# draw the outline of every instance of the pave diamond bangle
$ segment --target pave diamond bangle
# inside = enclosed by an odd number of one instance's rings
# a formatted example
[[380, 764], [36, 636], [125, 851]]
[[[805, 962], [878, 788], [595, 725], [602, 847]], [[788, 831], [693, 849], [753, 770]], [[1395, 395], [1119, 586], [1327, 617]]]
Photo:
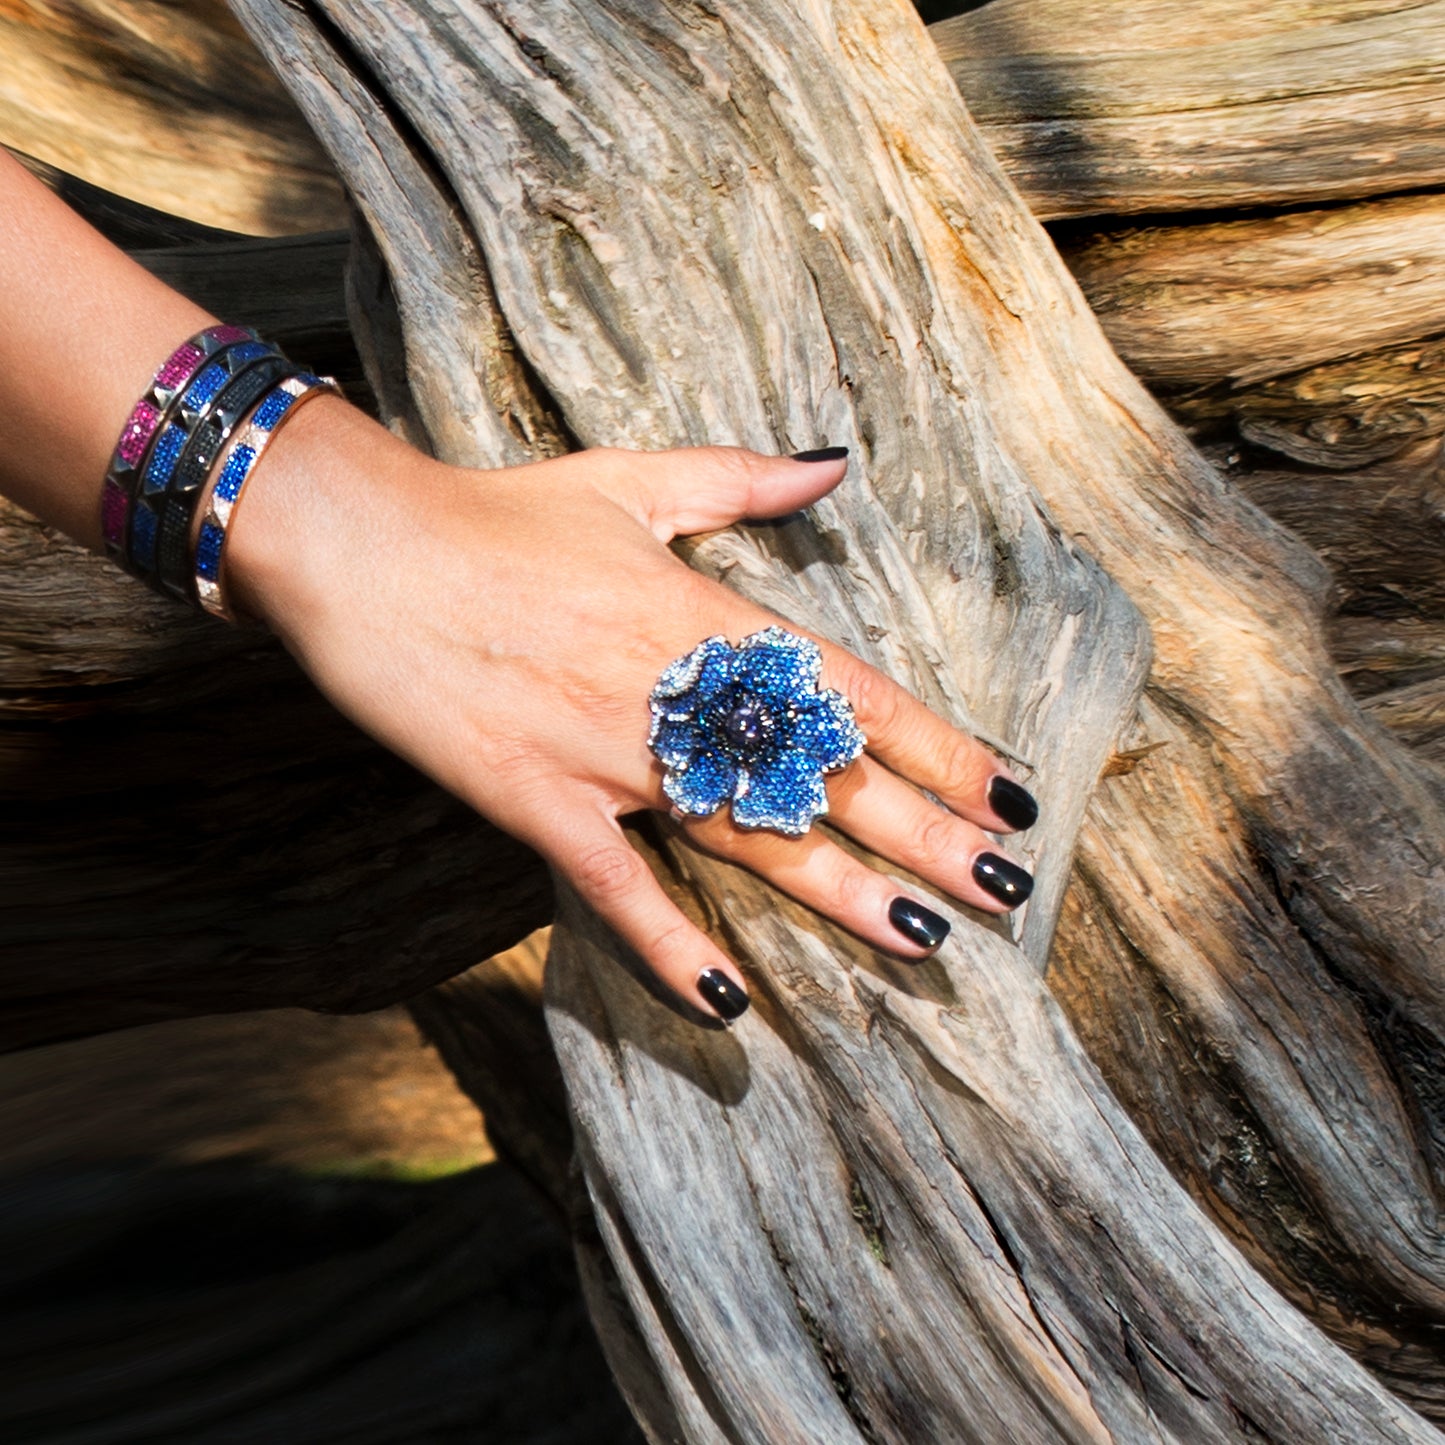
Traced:
[[180, 345], [158, 369], [145, 393], [139, 398], [125, 424], [105, 476], [101, 496], [102, 531], [107, 553], [113, 560], [120, 561], [128, 532], [133, 499], [139, 488], [139, 477], [161, 425], [183, 390], [205, 363], [225, 348], [258, 339], [246, 328], [220, 324], [207, 328]]
[[238, 619], [224, 597], [223, 554], [228, 529], [244, 487], [259, 460], [278, 430], [307, 400], [329, 391], [340, 394], [335, 380], [305, 373], [285, 378], [264, 396], [238, 435], [212, 485], [201, 495], [201, 520], [195, 543], [193, 579], [196, 599], [205, 611], [234, 623]]

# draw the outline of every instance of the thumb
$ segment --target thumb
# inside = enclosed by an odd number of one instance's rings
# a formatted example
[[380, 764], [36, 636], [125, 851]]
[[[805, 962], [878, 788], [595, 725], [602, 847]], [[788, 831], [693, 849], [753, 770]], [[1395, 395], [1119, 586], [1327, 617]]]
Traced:
[[633, 455], [637, 464], [632, 479], [635, 498], [643, 521], [664, 542], [676, 536], [715, 530], [746, 518], [784, 517], [820, 499], [841, 482], [847, 470], [848, 449], [840, 446], [799, 454], [795, 457], [770, 457], [743, 448], [703, 447]]

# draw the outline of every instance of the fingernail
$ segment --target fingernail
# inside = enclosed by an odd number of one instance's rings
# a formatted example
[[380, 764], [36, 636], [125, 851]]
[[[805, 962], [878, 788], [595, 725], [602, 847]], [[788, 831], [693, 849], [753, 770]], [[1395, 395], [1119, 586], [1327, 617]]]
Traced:
[[973, 879], [994, 897], [1013, 908], [1028, 900], [1033, 888], [1033, 878], [1027, 871], [1002, 856], [985, 851], [976, 858], [972, 871]]
[[1037, 819], [1039, 810], [1036, 800], [1025, 788], [1006, 776], [996, 775], [991, 779], [987, 792], [987, 800], [994, 813], [1012, 829], [1021, 830], [1029, 828]]
[[703, 971], [698, 978], [697, 987], [700, 994], [725, 1021], [732, 1021], [746, 1011], [750, 1004], [750, 996], [726, 974], [717, 968], [710, 968]]
[[893, 926], [914, 944], [935, 950], [947, 937], [951, 928], [949, 921], [921, 903], [909, 898], [900, 896], [894, 899], [889, 906], [888, 917]]
[[804, 451], [792, 454], [791, 459], [797, 461], [808, 463], [834, 461], [846, 458], [849, 454], [849, 448], [844, 445]]

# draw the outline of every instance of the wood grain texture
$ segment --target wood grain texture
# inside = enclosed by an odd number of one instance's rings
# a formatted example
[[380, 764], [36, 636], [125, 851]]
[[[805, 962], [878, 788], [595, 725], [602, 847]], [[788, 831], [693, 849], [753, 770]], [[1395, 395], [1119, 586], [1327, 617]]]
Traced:
[[1238, 391], [1225, 385], [1172, 397], [1172, 410], [1188, 425], [1208, 432], [1232, 421], [1239, 439], [1308, 466], [1346, 472], [1394, 457], [1414, 444], [1445, 433], [1445, 336], [1435, 336], [1290, 372]]
[[1326, 472], [1301, 467], [1288, 470], [1238, 468], [1230, 474], [1253, 501], [1305, 540], [1330, 567], [1336, 584], [1332, 604], [1335, 613], [1358, 617], [1445, 618], [1445, 471], [1438, 437], [1386, 462], [1354, 473]]
[[1375, 351], [1445, 330], [1445, 194], [1431, 193], [1354, 205], [1184, 226], [1128, 228], [1062, 239], [1061, 251], [1108, 335], [1140, 378], [1165, 391], [1223, 385], [1236, 388], [1361, 352]]
[[[284, 6], [245, 0], [237, 8], [296, 93], [387, 254], [420, 417], [454, 460], [510, 459], [528, 406], [585, 443], [855, 444], [858, 470], [809, 523], [720, 534], [691, 551], [694, 563], [881, 661], [931, 701], [1033, 763], [1047, 822], [1022, 842], [1042, 885], [1020, 928], [998, 930], [961, 915], [944, 956], [906, 972], [665, 836], [638, 835], [678, 897], [748, 964], [759, 1003], [731, 1033], [697, 1032], [631, 977], [628, 957], [565, 897], [549, 963], [549, 1008], [600, 1238], [592, 1297], [631, 1399], [655, 1438], [697, 1440], [1438, 1440], [1438, 1433], [1305, 1320], [1308, 1311], [1425, 1410], [1438, 1398], [1432, 1331], [1442, 1303], [1433, 1094], [1411, 1060], [1438, 1058], [1441, 804], [1437, 776], [1365, 719], [1334, 678], [1319, 622], [1329, 581], [1317, 563], [1201, 461], [1116, 359], [1050, 247], [1001, 178], [904, 6], [830, 7], [449, 4]], [[485, 271], [482, 279], [387, 240], [421, 225]], [[1127, 1005], [1152, 987], [1176, 1021], [1141, 1049]], [[491, 407], [469, 436], [436, 409], [446, 394], [479, 396]], [[1078, 879], [1057, 941], [1051, 937], [1077, 827]], [[530, 394], [497, 384], [497, 358], [524, 360]], [[1148, 688], [1134, 701], [1147, 652], [1131, 601], [1154, 634]], [[1186, 1066], [1206, 1043], [1221, 1072], [1200, 1081]], [[1278, 1176], [1248, 1173], [1246, 1151], [1280, 1162]]]
[[1419, 682], [1378, 692], [1368, 699], [1366, 706], [1368, 711], [1411, 747], [1445, 769], [1445, 655], [1442, 655], [1442, 671]]
[[1190, 6], [1155, 0], [1122, 8], [1102, 0], [996, 0], [930, 29], [990, 147], [1039, 218], [1206, 209], [1359, 197], [1439, 185], [1445, 177], [1445, 5], [1404, 0], [1304, 0], [1258, 5], [1212, 0]]
[[109, 190], [224, 229], [261, 235], [322, 229], [345, 223], [344, 201], [334, 173], [273, 76], [249, 45], [222, 0], [189, 0], [183, 6], [161, 0], [3, 0], [0, 9], [0, 140]]
[[548, 918], [551, 892], [536, 857], [365, 738], [323, 701], [278, 645], [261, 634], [229, 629], [192, 617], [12, 507], [0, 511], [0, 846], [6, 861], [1, 913], [0, 1048], [20, 1046], [181, 1015], [291, 1004], [337, 1010], [367, 1009], [396, 1001], [516, 941]]
[[174, 1168], [222, 1163], [324, 1176], [432, 1179], [486, 1163], [493, 1158], [479, 1115], [403, 1008], [390, 1008], [362, 1015], [331, 1015], [287, 1008], [185, 1019], [0, 1056], [0, 1195], [13, 1190], [21, 1178], [147, 1165]]
[[1348, 470], [1386, 458], [1413, 442], [1445, 431], [1445, 208], [1445, 195], [1430, 193], [1279, 214], [1135, 226], [1057, 228], [1062, 254], [1121, 356], [1180, 417], [1198, 426], [1232, 425], [1245, 440], [1314, 466]]

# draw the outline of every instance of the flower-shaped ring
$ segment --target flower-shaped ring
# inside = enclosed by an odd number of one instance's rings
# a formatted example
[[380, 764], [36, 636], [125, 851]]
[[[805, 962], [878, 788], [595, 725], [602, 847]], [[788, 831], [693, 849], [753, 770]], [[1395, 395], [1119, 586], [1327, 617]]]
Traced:
[[708, 638], [664, 671], [649, 696], [653, 716], [648, 745], [665, 767], [664, 791], [682, 815], [709, 816], [731, 800], [733, 821], [742, 828], [766, 828], [795, 837], [803, 834], [829, 809], [822, 775], [843, 769], [861, 754], [866, 743], [847, 698], [837, 691], [817, 687], [823, 659], [816, 643], [774, 625], [744, 638], [735, 649], [722, 635]]

